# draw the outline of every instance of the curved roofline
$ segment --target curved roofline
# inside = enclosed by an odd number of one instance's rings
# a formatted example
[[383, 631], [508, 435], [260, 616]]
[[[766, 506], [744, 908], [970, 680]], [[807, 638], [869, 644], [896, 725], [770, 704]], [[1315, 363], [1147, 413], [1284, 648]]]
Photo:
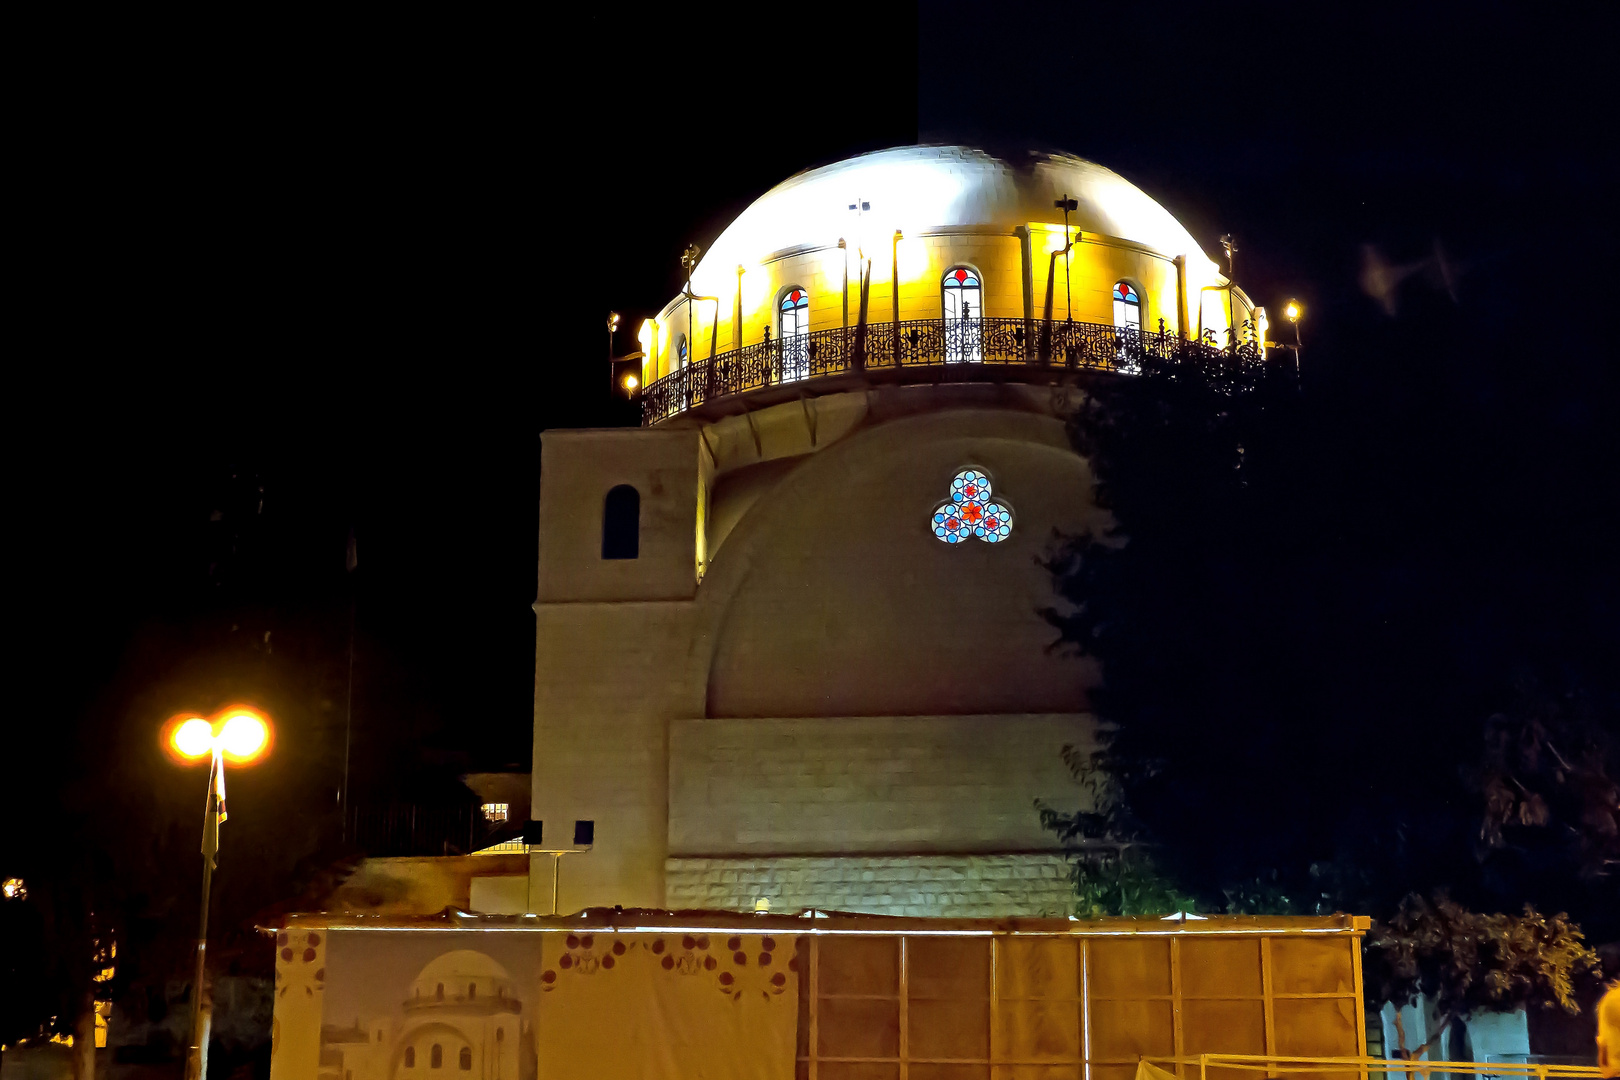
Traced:
[[[1080, 204], [1069, 216], [1069, 225], [1083, 232], [1116, 239], [1171, 257], [1186, 255], [1217, 267], [1190, 232], [1154, 199], [1115, 171], [1074, 154], [1034, 151], [1007, 159], [967, 145], [919, 144], [873, 151], [795, 173], [756, 199], [722, 231], [693, 273], [693, 290], [701, 294], [724, 291], [720, 281], [738, 265], [760, 265], [771, 253], [798, 248], [827, 248], [843, 237], [853, 244], [889, 237], [897, 228], [907, 236], [971, 226], [1007, 229], [1033, 223], [1061, 225], [1064, 217], [1053, 201], [1066, 194]], [[853, 213], [848, 207], [858, 200], [869, 208]]]

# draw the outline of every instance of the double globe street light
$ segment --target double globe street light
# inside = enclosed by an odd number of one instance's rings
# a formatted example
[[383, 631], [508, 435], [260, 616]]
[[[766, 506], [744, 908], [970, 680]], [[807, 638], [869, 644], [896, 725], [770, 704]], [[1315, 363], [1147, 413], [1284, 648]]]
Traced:
[[207, 1033], [203, 1018], [206, 942], [211, 883], [219, 845], [219, 827], [226, 819], [224, 765], [247, 765], [262, 758], [270, 748], [272, 733], [267, 719], [250, 708], [232, 707], [217, 714], [212, 720], [185, 713], [174, 718], [165, 726], [165, 743], [178, 761], [189, 764], [208, 758], [210, 766], [202, 839], [203, 879], [191, 1009], [190, 1040], [186, 1074], [189, 1080], [201, 1080], [205, 1076]]

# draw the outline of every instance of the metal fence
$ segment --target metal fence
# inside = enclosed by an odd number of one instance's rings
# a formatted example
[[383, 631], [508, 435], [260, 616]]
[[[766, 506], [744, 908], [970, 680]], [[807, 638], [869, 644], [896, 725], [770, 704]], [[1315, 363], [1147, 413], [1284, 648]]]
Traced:
[[766, 340], [689, 364], [647, 385], [642, 396], [644, 423], [653, 424], [701, 404], [735, 394], [826, 377], [869, 371], [933, 368], [947, 381], [972, 381], [984, 377], [985, 367], [1027, 367], [1031, 375], [1086, 371], [1136, 375], [1152, 364], [1187, 360], [1256, 362], [1261, 352], [1252, 338], [1233, 350], [1219, 348], [1211, 334], [1201, 341], [1187, 341], [1161, 328], [1155, 332], [1085, 322], [1002, 318], [912, 320], [833, 329]]
[[500, 824], [486, 821], [478, 803], [416, 803], [388, 802], [372, 804], [355, 803], [350, 814], [349, 835], [360, 850], [373, 857], [434, 856], [465, 854], [480, 848]]

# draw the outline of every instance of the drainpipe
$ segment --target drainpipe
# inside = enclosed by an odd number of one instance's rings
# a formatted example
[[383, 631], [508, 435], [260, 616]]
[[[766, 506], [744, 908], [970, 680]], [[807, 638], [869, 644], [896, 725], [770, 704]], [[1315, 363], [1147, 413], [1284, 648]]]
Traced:
[[871, 259], [863, 259], [864, 268], [858, 267], [861, 272], [858, 315], [853, 360], [853, 366], [858, 370], [865, 368], [870, 285], [871, 275]]
[[895, 367], [899, 368], [901, 357], [899, 284], [898, 274], [898, 243], [903, 239], [902, 232], [896, 228], [892, 238], [891, 287], [893, 333], [893, 351]]
[[1186, 254], [1176, 256], [1173, 261], [1176, 271], [1178, 328], [1179, 336], [1187, 341], [1190, 322], [1188, 303]]
[[1031, 239], [1028, 226], [1019, 226], [1014, 228], [1014, 235], [1019, 239], [1021, 259], [1025, 362], [1028, 362], [1029, 352], [1034, 336], [1034, 314]]
[[848, 250], [845, 238], [839, 238], [837, 246], [843, 253], [842, 298], [842, 325], [846, 338], [849, 325], [848, 266]]
[[1060, 256], [1067, 256], [1070, 250], [1080, 240], [1078, 236], [1068, 241], [1063, 249], [1052, 253], [1050, 257], [1045, 298], [1044, 319], [1040, 352], [1040, 363], [1044, 365], [1050, 363], [1055, 279], [1055, 261]]

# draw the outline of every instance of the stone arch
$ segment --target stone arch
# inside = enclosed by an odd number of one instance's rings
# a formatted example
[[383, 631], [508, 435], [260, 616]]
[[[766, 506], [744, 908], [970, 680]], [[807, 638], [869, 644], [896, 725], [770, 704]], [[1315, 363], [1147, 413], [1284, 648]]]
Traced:
[[[800, 460], [752, 503], [733, 527], [700, 592], [698, 677], [707, 716], [810, 716], [1081, 711], [1095, 676], [1090, 664], [1050, 652], [1056, 634], [1037, 613], [1052, 598], [1049, 576], [1036, 563], [1055, 529], [1101, 528], [1107, 519], [1089, 503], [1090, 469], [1072, 449], [1056, 416], [1003, 407], [987, 397], [983, 405], [925, 412], [873, 424]], [[1019, 508], [1019, 529], [1002, 544], [941, 545], [929, 529], [930, 514], [964, 463], [982, 464]]]

